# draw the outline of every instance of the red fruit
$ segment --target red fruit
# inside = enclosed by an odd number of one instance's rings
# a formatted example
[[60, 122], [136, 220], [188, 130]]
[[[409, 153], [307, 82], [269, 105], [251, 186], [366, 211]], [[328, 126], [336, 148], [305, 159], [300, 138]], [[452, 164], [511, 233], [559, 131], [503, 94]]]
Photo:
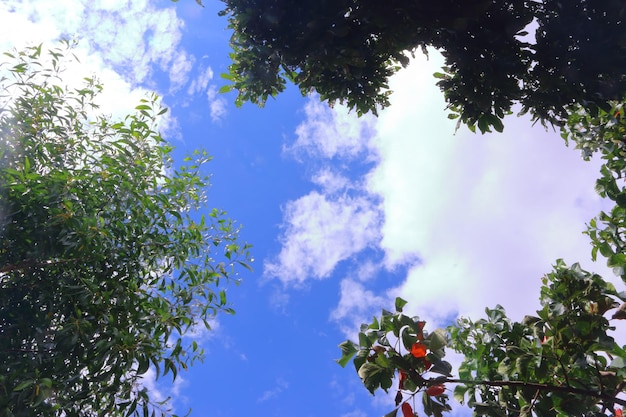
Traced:
[[425, 345], [421, 343], [418, 342], [413, 344], [411, 349], [411, 353], [414, 357], [419, 358], [424, 358], [426, 355], [427, 349]]
[[445, 386], [441, 384], [437, 385], [434, 385], [427, 388], [426, 393], [430, 396], [437, 396], [442, 394], [445, 390]]
[[427, 370], [428, 370], [432, 365], [430, 361], [428, 361], [425, 357], [423, 361], [424, 363], [424, 369]]
[[403, 402], [401, 409], [402, 409], [403, 417], [414, 417], [413, 411], [411, 406], [409, 403], [405, 402], [404, 404]]
[[615, 409], [614, 412], [615, 413], [615, 417], [622, 417], [623, 415], [622, 410], [620, 409]]

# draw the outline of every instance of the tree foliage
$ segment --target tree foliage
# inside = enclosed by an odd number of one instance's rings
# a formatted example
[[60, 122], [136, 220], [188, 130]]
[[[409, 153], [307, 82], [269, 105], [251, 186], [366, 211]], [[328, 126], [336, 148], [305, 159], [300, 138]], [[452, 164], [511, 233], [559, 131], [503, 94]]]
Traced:
[[225, 76], [231, 83], [222, 90], [238, 89], [237, 104], [250, 101], [261, 105], [285, 89], [288, 80], [297, 84], [304, 95], [316, 90], [322, 100], [345, 103], [360, 115], [389, 105], [389, 77], [409, 62], [408, 55], [427, 47], [437, 48], [445, 56], [445, 67], [436, 76], [450, 108], [470, 128], [503, 130], [502, 119], [515, 103], [521, 103], [523, 112], [530, 112], [535, 119], [556, 124], [564, 124], [572, 104], [579, 104], [588, 110], [607, 109], [609, 100], [621, 100], [626, 92], [626, 33], [623, 29], [626, 12], [626, 4], [620, 0], [591, 0], [571, 1], [549, 0], [466, 0], [414, 1], [394, 0], [383, 2], [371, 0], [222, 0], [226, 7], [220, 14], [228, 16], [231, 30], [232, 62]]
[[[355, 354], [354, 365], [366, 388], [373, 393], [379, 388], [388, 391], [397, 383], [396, 408], [386, 415], [395, 416], [400, 409], [405, 417], [413, 417], [417, 393], [421, 393], [421, 400], [425, 414], [439, 416], [450, 409], [448, 392], [452, 392], [455, 399], [468, 405], [477, 416], [599, 416], [614, 415], [615, 405], [626, 406], [626, 400], [617, 396], [626, 390], [626, 346], [620, 347], [609, 333], [613, 329], [603, 314], [619, 305], [617, 301], [626, 301], [626, 293], [619, 293], [599, 276], [585, 271], [576, 264], [569, 267], [559, 260], [554, 271], [546, 276], [541, 291], [542, 309], [534, 316], [526, 316], [522, 322], [512, 322], [501, 306], [486, 310], [486, 318], [474, 321], [463, 317], [453, 326], [428, 333], [424, 330], [425, 323], [418, 318], [404, 315], [400, 307], [393, 313], [383, 310], [382, 317], [362, 327], [358, 343], [347, 341], [340, 346], [344, 354], [338, 363], [345, 365]], [[446, 346], [463, 355], [463, 360], [458, 369], [458, 377], [452, 376], [452, 366], [443, 360]], [[406, 301], [397, 298], [396, 306]]]
[[[599, 275], [585, 271], [577, 264], [568, 266], [558, 259], [553, 271], [544, 277], [540, 295], [541, 309], [520, 322], [510, 320], [501, 306], [486, 310], [486, 318], [475, 321], [463, 317], [445, 330], [435, 330], [431, 335], [424, 332], [424, 322], [401, 314], [406, 301], [397, 299], [395, 313], [383, 312], [382, 318], [362, 327], [358, 343], [347, 341], [341, 345], [343, 355], [339, 362], [344, 367], [355, 354], [354, 364], [365, 386], [373, 393], [377, 388], [390, 389], [396, 376], [398, 383], [397, 407], [389, 416], [402, 409], [404, 417], [413, 417], [411, 402], [418, 392], [422, 392], [426, 414], [439, 416], [449, 409], [447, 392], [453, 390], [455, 400], [468, 405], [477, 416], [590, 416], [621, 415], [626, 402], [623, 394], [626, 390], [626, 346], [620, 346], [613, 337], [615, 330], [606, 315], [611, 314], [611, 320], [626, 319], [626, 291], [619, 291]], [[591, 220], [586, 233], [591, 239], [593, 261], [600, 252], [615, 273], [626, 283], [626, 146], [626, 119], [624, 115], [626, 102], [609, 102], [608, 110], [598, 109], [592, 113], [581, 108], [571, 114], [563, 131], [563, 137], [576, 145], [586, 159], [599, 152], [604, 160], [596, 187], [597, 192], [614, 203], [613, 208]], [[439, 342], [433, 347], [433, 338], [446, 342], [446, 346], [463, 355], [463, 360], [453, 377], [449, 364], [434, 366], [443, 363], [444, 352]], [[415, 343], [423, 344], [426, 349], [415, 350]], [[377, 373], [364, 372], [375, 365]], [[413, 357], [423, 357], [422, 363]]]
[[41, 46], [6, 54], [0, 68], [2, 72], [0, 122], [0, 416], [75, 416], [96, 415], [119, 416], [166, 414], [167, 406], [151, 402], [149, 393], [140, 382], [150, 367], [160, 376], [170, 374], [173, 379], [203, 354], [196, 342], [184, 336], [199, 326], [207, 325], [217, 312], [233, 312], [227, 304], [225, 282], [230, 281], [237, 262], [247, 267], [248, 247], [238, 242], [238, 229], [217, 209], [205, 212], [207, 179], [200, 170], [209, 158], [202, 151], [187, 159], [184, 165], [175, 165], [171, 156], [172, 149], [156, 130], [159, 117], [165, 112], [154, 95], [144, 100], [122, 121], [99, 115], [95, 101], [102, 88], [96, 79], [86, 78], [79, 88], [64, 87], [60, 76], [69, 51], [65, 46], [42, 52]]

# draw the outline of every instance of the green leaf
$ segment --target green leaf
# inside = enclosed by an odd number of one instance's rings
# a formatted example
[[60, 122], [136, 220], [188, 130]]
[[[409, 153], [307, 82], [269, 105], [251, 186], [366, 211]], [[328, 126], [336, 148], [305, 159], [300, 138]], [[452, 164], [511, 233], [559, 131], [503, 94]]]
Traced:
[[368, 349], [372, 346], [373, 342], [373, 341], [368, 338], [366, 334], [362, 332], [361, 332], [358, 334], [359, 338], [359, 344], [361, 347], [362, 348]]
[[14, 391], [21, 391], [33, 385], [34, 384], [34, 380], [29, 380], [31, 379], [23, 381], [16, 386], [13, 390]]
[[360, 368], [367, 360], [369, 353], [367, 350], [359, 350], [356, 355], [353, 362], [355, 369], [357, 373]]
[[336, 360], [336, 361], [340, 366], [345, 367], [347, 364], [357, 352], [358, 350], [354, 343], [351, 341], [347, 340], [338, 345], [342, 352], [341, 358]]
[[393, 371], [376, 363], [370, 362], [366, 362], [358, 369], [358, 374], [366, 388], [373, 394], [379, 387], [385, 390], [392, 386]]
[[431, 351], [436, 351], [447, 346], [447, 332], [443, 329], [436, 329], [427, 337], [430, 341], [430, 345], [429, 347]]
[[454, 393], [453, 396], [455, 400], [461, 404], [465, 404], [465, 395], [469, 388], [468, 386], [464, 385], [456, 385], [454, 389]]
[[232, 85], [225, 85], [221, 87], [220, 87], [218, 91], [218, 92], [222, 94], [227, 93], [233, 90], [234, 88], [234, 86]]
[[438, 360], [434, 362], [432, 366], [429, 370], [429, 372], [437, 373], [441, 375], [448, 376], [452, 376], [451, 372], [452, 368], [451, 364], [445, 361], [439, 360]]
[[489, 118], [485, 115], [483, 115], [478, 118], [477, 123], [479, 129], [483, 134], [490, 131], [490, 122]]
[[407, 304], [407, 301], [399, 297], [398, 296], [395, 300], [395, 306], [396, 312], [401, 312], [403, 311], [403, 307]]
[[149, 361], [147, 357], [143, 356], [142, 355], [139, 359], [138, 364], [137, 374], [141, 375], [148, 371], [149, 365]]

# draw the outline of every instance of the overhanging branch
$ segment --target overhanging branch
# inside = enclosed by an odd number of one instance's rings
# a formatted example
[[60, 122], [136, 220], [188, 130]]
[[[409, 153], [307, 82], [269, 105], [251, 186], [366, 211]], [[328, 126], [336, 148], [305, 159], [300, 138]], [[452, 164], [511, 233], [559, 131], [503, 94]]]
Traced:
[[597, 398], [604, 401], [618, 404], [622, 406], [626, 406], [626, 400], [618, 398], [615, 396], [606, 394], [599, 392], [571, 387], [520, 381], [499, 381], [477, 380], [466, 380], [450, 378], [445, 378], [445, 380], [437, 378], [437, 383], [447, 382], [468, 385], [483, 385], [497, 387], [526, 387], [536, 389], [542, 391], [568, 393], [575, 394]]

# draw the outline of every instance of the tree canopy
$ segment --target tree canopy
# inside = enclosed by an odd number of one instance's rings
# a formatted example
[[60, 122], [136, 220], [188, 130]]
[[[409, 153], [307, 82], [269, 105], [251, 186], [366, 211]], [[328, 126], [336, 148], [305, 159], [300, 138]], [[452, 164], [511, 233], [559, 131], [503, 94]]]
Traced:
[[238, 230], [220, 209], [207, 210], [205, 193], [209, 181], [201, 171], [209, 157], [201, 151], [177, 166], [171, 157], [172, 147], [157, 133], [157, 124], [164, 111], [154, 94], [137, 105], [134, 112], [119, 121], [99, 114], [95, 102], [102, 87], [95, 78], [86, 78], [80, 87], [65, 87], [60, 77], [69, 50], [63, 46], [45, 52], [41, 46], [4, 54], [0, 91], [0, 416], [156, 415], [168, 413], [167, 405], [154, 403], [140, 379], [151, 367], [159, 375], [171, 374], [172, 378], [202, 356], [202, 349], [186, 334], [209, 323], [217, 312], [233, 312], [227, 303], [225, 283], [233, 278], [235, 264], [248, 265], [248, 246], [239, 243]]
[[[558, 260], [554, 271], [544, 278], [541, 296], [542, 309], [518, 322], [510, 320], [501, 306], [486, 310], [486, 317], [475, 321], [463, 317], [447, 329], [425, 330], [425, 322], [401, 313], [406, 301], [397, 298], [395, 313], [383, 310], [382, 316], [362, 326], [358, 343], [347, 341], [340, 346], [344, 354], [338, 363], [345, 366], [355, 354], [354, 365], [366, 388], [372, 393], [379, 389], [396, 392], [394, 409], [385, 416], [394, 417], [401, 410], [403, 417], [414, 417], [416, 397], [421, 392], [421, 401], [425, 414], [439, 416], [451, 409], [448, 392], [452, 391], [455, 399], [471, 408], [475, 416], [603, 416], [620, 414], [626, 400], [619, 396], [626, 388], [626, 347], [620, 347], [609, 333], [613, 328], [603, 314], [619, 305], [617, 301], [626, 301], [626, 293], [619, 293], [598, 275], [582, 270], [579, 265], [568, 266]], [[457, 371], [444, 359], [446, 346], [464, 355]]]
[[626, 93], [626, 33], [625, 29], [626, 4], [620, 0], [543, 1], [527, 0], [408, 1], [338, 0], [221, 0], [226, 4], [222, 14], [228, 17], [231, 30], [232, 62], [225, 77], [231, 82], [222, 91], [238, 90], [237, 104], [247, 101], [261, 104], [284, 90], [288, 80], [297, 84], [304, 95], [316, 91], [322, 100], [344, 103], [360, 115], [389, 105], [389, 77], [409, 62], [409, 55], [417, 50], [433, 47], [441, 51], [445, 58], [445, 67], [436, 76], [450, 108], [470, 128], [483, 131], [504, 129], [501, 120], [517, 102], [536, 119], [546, 123], [563, 124], [567, 119], [571, 105], [580, 105], [592, 112], [609, 108], [609, 100], [621, 100]]

